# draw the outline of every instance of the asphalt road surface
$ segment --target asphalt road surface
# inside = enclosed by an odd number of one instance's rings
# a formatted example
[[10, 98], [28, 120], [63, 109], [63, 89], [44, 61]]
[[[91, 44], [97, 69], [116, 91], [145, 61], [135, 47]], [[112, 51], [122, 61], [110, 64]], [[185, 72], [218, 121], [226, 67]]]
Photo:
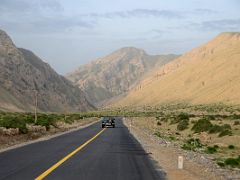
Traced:
[[0, 153], [0, 179], [13, 180], [44, 179], [49, 180], [53, 179], [60, 180], [114, 180], [158, 180], [165, 179], [164, 174], [155, 167], [154, 163], [150, 160], [149, 155], [145, 152], [141, 146], [129, 132], [120, 119], [116, 121], [116, 128], [112, 128], [102, 129], [100, 122], [94, 124], [88, 127], [44, 141], [35, 143], [15, 149]]

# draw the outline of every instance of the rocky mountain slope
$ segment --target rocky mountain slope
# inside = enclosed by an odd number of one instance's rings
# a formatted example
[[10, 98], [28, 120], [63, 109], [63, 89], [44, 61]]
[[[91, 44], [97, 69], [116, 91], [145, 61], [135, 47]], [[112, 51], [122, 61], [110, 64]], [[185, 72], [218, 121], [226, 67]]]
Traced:
[[211, 41], [187, 53], [155, 71], [150, 75], [138, 84], [136, 88], [129, 93], [121, 102], [117, 103], [117, 105], [154, 105], [164, 103], [184, 101], [184, 102], [197, 103], [216, 103], [221, 102], [225, 103], [240, 104], [240, 33], [236, 32], [237, 33], [222, 33]]
[[73, 85], [70, 81], [59, 75], [46, 63], [44, 62], [30, 51], [23, 49], [18, 49], [13, 43], [9, 36], [5, 32], [0, 30], [0, 110], [9, 111], [31, 111], [34, 109], [35, 97], [37, 91], [38, 103], [38, 109], [41, 111], [57, 112], [55, 111], [84, 111], [92, 109], [94, 108], [87, 100], [83, 92]]
[[169, 62], [178, 56], [174, 55], [161, 55], [153, 56], [149, 55], [143, 50], [131, 47], [127, 47], [116, 51], [111, 54], [104, 57], [96, 60], [86, 65], [81, 66], [75, 71], [67, 75], [66, 77], [81, 88], [86, 94], [91, 103], [94, 103], [95, 105], [99, 105], [105, 102], [110, 99], [123, 94], [128, 91], [147, 73], [155, 67], [161, 66]]

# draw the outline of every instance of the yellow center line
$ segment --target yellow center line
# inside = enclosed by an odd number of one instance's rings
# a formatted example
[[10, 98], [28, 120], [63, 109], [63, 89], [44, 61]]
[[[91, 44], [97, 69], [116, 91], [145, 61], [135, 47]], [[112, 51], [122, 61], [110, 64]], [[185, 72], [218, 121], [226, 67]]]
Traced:
[[44, 172], [36, 178], [34, 179], [37, 180], [42, 180], [44, 178], [57, 168], [63, 163], [75, 154], [82, 149], [91, 142], [95, 139], [102, 133], [107, 129], [105, 128], [99, 132], [93, 137], [80, 146], [69, 154], [59, 161]]

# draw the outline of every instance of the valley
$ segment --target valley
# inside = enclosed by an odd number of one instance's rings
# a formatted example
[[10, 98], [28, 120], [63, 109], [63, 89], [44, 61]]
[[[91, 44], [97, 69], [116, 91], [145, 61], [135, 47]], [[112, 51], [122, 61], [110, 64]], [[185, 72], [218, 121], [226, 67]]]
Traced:
[[[46, 63], [29, 50], [16, 47], [10, 38], [4, 31], [0, 31], [0, 141], [2, 153], [16, 152], [30, 148], [41, 145], [41, 141], [48, 144], [54, 143], [63, 138], [66, 144], [73, 139], [76, 147], [77, 136], [81, 136], [86, 141], [76, 149], [72, 149], [72, 156], [86, 146], [98, 160], [103, 152], [110, 151], [109, 143], [117, 143], [115, 139], [109, 139], [103, 133], [110, 134], [124, 142], [114, 146], [118, 152], [124, 152], [129, 157], [132, 153], [124, 149], [124, 143], [131, 142], [128, 148], [133, 148], [135, 152], [132, 161], [140, 160], [148, 164], [152, 158], [159, 167], [144, 167], [142, 177], [181, 179], [188, 177], [192, 179], [202, 179], [206, 176], [210, 179], [223, 179], [240, 178], [240, 160], [239, 156], [240, 150], [240, 91], [239, 70], [240, 46], [240, 33], [222, 33], [212, 40], [180, 56], [172, 54], [164, 55], [148, 55], [144, 50], [132, 47], [121, 48], [106, 56], [93, 61], [64, 76], [58, 74]], [[19, 173], [22, 177], [34, 177], [42, 179], [49, 175], [58, 177], [60, 172], [56, 168], [57, 176], [53, 168], [44, 172], [45, 165], [41, 165], [42, 171], [32, 169], [38, 173], [27, 174], [24, 170]], [[116, 118], [120, 129], [112, 130], [100, 129], [100, 117], [111, 116]], [[178, 170], [176, 162], [179, 155], [183, 156], [185, 164], [184, 170]], [[88, 144], [100, 135], [99, 141], [110, 142], [106, 144], [93, 141], [93, 145], [100, 149], [94, 153]], [[138, 150], [148, 156], [139, 160], [137, 154]], [[18, 173], [10, 173], [7, 168], [5, 172], [7, 176], [16, 177]], [[112, 156], [106, 163], [111, 166], [111, 160], [121, 156]], [[128, 163], [128, 159], [118, 159], [118, 163]], [[129, 173], [127, 177], [137, 177], [136, 173]], [[49, 144], [49, 151], [56, 152]], [[36, 159], [36, 163], [43, 163], [40, 159]], [[86, 135], [77, 134], [75, 132], [81, 132]], [[121, 165], [121, 171], [126, 170]], [[135, 166], [129, 166], [134, 171]], [[89, 163], [83, 156], [84, 162]], [[92, 178], [91, 174], [87, 174], [89, 178]], [[45, 162], [49, 165], [54, 162]], [[156, 169], [161, 169], [157, 174]], [[167, 156], [161, 156], [163, 152]], [[61, 152], [59, 156], [64, 156]]]

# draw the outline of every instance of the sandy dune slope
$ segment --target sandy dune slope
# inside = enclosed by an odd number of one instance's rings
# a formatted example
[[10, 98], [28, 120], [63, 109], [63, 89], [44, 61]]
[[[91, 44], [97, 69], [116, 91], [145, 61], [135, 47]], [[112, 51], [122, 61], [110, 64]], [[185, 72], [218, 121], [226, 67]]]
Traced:
[[193, 103], [215, 103], [219, 102], [236, 104], [240, 104], [240, 33], [234, 32], [236, 33], [222, 33], [214, 39], [206, 44], [194, 49], [180, 57], [153, 72], [136, 86], [127, 96], [117, 103], [117, 105], [154, 105], [169, 102], [174, 102], [183, 101]]

